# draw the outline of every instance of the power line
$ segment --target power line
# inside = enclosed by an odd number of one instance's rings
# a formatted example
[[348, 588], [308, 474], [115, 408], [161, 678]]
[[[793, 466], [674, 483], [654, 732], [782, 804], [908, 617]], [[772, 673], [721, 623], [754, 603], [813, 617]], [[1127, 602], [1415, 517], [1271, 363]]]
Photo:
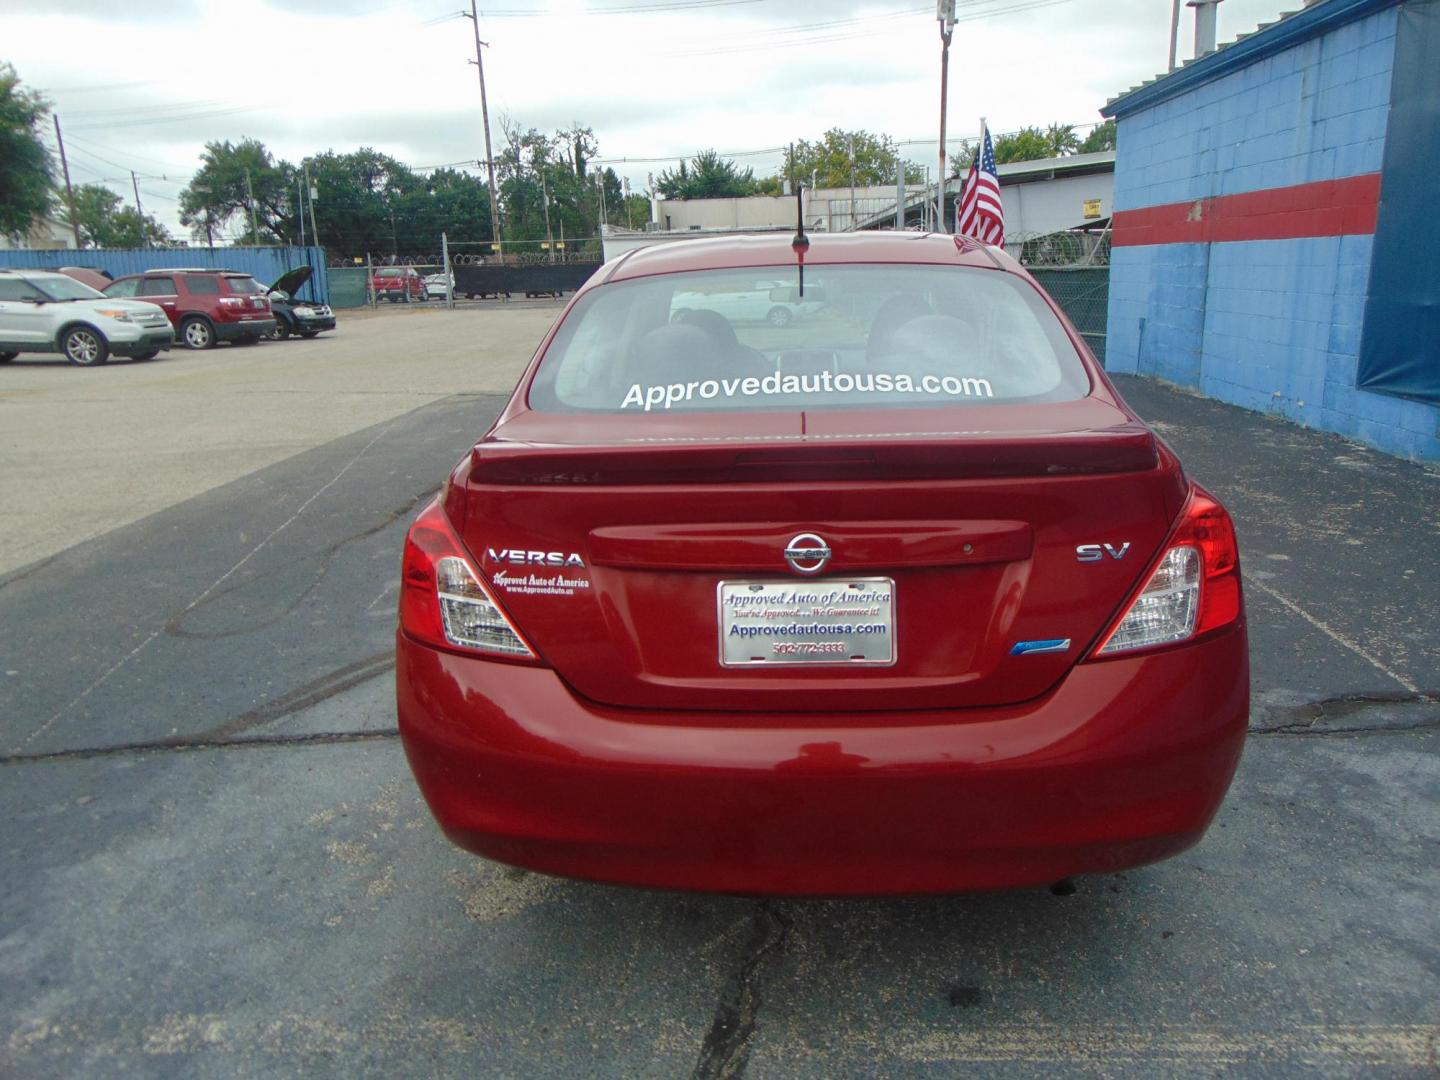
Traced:
[[[807, 36], [798, 38], [791, 36], [801, 29], [812, 30], [827, 24], [811, 24], [810, 28], [781, 28], [762, 35], [731, 39], [672, 52], [673, 56], [729, 55], [789, 48], [801, 48], [863, 38], [870, 35], [868, 27], [858, 25], [833, 33], [811, 33]], [[1071, 2], [1073, 0], [1021, 0], [1017, 3], [1006, 0], [976, 0], [976, 10], [957, 15], [956, 22], [966, 22], [1025, 12]], [[929, 9], [906, 9], [906, 10], [848, 20], [837, 20], [832, 26], [837, 27], [907, 17]]]
[[[602, 8], [592, 8], [576, 13], [583, 16], [594, 15], [618, 15], [660, 13], [670, 11], [687, 11], [756, 4], [765, 0], [653, 0], [649, 2]], [[559, 14], [552, 10], [533, 8], [513, 8], [509, 9], [491, 8], [484, 13], [487, 17], [509, 18], [522, 17], [553, 17]]]
[[89, 138], [77, 138], [72, 136], [70, 141], [79, 143], [82, 147], [87, 146], [117, 154], [124, 154], [142, 161], [147, 161], [154, 165], [158, 165], [167, 169], [171, 167], [171, 163], [141, 154], [129, 149], [121, 150], [108, 145], [99, 143]]
[[246, 105], [206, 110], [128, 121], [122, 120], [111, 122], [93, 122], [75, 125], [82, 130], [88, 130], [143, 127], [196, 120], [210, 119], [242, 113], [267, 111], [264, 107]]

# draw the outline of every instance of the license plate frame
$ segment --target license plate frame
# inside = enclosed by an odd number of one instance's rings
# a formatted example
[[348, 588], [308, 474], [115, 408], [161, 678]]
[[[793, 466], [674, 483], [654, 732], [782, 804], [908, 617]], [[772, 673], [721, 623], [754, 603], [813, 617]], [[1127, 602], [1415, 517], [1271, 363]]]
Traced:
[[[717, 584], [718, 659], [722, 667], [886, 667], [895, 665], [898, 651], [895, 636], [896, 597], [894, 580], [886, 577], [852, 577], [798, 581], [794, 579], [724, 579]], [[733, 597], [748, 598], [743, 604], [726, 600]], [[749, 628], [757, 628], [752, 635], [742, 631]], [[805, 629], [781, 632], [785, 627]], [[782, 645], [796, 648], [776, 651]]]

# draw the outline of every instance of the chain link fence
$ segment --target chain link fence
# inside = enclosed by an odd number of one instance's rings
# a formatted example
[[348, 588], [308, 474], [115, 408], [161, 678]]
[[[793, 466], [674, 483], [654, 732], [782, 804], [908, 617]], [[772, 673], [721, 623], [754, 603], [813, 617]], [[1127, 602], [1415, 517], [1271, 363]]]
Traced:
[[1066, 314], [1087, 343], [1098, 360], [1104, 365], [1106, 353], [1106, 336], [1109, 282], [1109, 266], [1038, 267], [1030, 266], [1030, 271], [1037, 281], [1053, 298]]

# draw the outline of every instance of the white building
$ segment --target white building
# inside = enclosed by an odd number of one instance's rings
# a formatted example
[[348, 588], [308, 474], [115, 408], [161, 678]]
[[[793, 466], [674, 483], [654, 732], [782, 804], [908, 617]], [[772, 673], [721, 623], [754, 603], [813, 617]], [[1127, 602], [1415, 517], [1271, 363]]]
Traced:
[[74, 233], [69, 226], [47, 217], [36, 222], [28, 233], [10, 237], [0, 232], [0, 250], [39, 250], [72, 249], [76, 247]]

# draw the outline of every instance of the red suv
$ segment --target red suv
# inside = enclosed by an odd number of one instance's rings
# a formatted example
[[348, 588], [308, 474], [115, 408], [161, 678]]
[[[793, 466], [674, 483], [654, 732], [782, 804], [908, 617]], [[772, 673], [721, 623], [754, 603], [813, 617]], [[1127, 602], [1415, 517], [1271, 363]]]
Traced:
[[387, 267], [375, 270], [371, 278], [371, 287], [376, 300], [387, 299], [392, 302], [424, 301], [428, 298], [424, 278], [412, 267]]
[[106, 296], [142, 299], [162, 307], [177, 329], [177, 338], [191, 349], [210, 349], [219, 341], [252, 344], [271, 334], [277, 325], [264, 289], [247, 273], [228, 270], [176, 268], [152, 270], [118, 279], [104, 290]]

